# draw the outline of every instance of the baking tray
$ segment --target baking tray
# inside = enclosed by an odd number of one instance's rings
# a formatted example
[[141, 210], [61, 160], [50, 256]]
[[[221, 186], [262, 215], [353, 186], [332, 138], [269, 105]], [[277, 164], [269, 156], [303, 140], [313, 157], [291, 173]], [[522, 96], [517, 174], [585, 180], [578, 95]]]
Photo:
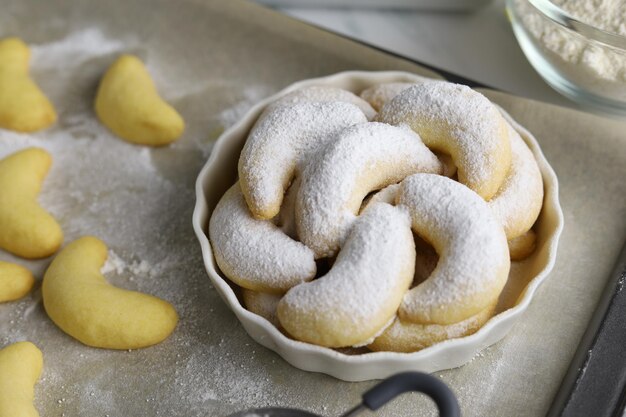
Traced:
[[[297, 407], [328, 415], [337, 415], [374, 383], [345, 383], [327, 376], [297, 370], [251, 340], [210, 285], [190, 223], [194, 200], [193, 183], [217, 136], [255, 102], [297, 80], [348, 70], [403, 70], [433, 77], [434, 73], [416, 64], [372, 49], [243, 1], [149, 1], [1, 0], [0, 36], [19, 35], [35, 45], [32, 73], [57, 106], [61, 118], [54, 128], [29, 137], [0, 131], [0, 156], [32, 144], [50, 149], [55, 161], [41, 198], [63, 225], [68, 241], [85, 234], [96, 234], [108, 243], [113, 252], [107, 277], [118, 285], [155, 294], [174, 303], [182, 319], [172, 338], [153, 348], [129, 352], [89, 349], [60, 332], [46, 317], [38, 290], [19, 302], [0, 305], [0, 345], [26, 339], [33, 341], [44, 351], [45, 371], [36, 389], [36, 406], [42, 415], [220, 416], [245, 408], [274, 405]], [[624, 123], [490, 91], [489, 96], [535, 134], [559, 178], [566, 223], [555, 269], [538, 293], [524, 318], [503, 341], [485, 350], [466, 366], [437, 374], [456, 392], [465, 416], [537, 416], [546, 414], [596, 305], [626, 235]], [[113, 138], [92, 118], [91, 105], [97, 82], [107, 65], [122, 51], [139, 54], [148, 64], [164, 96], [179, 109], [189, 124], [183, 140], [166, 149], [138, 148]], [[426, 399], [406, 395], [380, 411], [385, 416], [431, 415], [435, 409]], [[49, 260], [24, 263], [40, 277]], [[0, 259], [16, 260], [2, 252]]]

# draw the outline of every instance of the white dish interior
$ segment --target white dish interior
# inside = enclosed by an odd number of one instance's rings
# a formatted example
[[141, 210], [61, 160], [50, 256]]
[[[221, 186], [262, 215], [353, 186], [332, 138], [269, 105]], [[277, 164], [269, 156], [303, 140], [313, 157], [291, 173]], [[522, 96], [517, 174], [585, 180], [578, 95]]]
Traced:
[[297, 82], [254, 106], [241, 120], [221, 135], [213, 149], [212, 154], [199, 174], [196, 184], [196, 204], [193, 216], [193, 226], [201, 247], [204, 262], [209, 278], [221, 296], [237, 317], [251, 337], [260, 344], [276, 352], [295, 367], [308, 371], [321, 372], [346, 381], [359, 381], [384, 378], [398, 372], [410, 370], [429, 372], [458, 367], [469, 361], [481, 350], [503, 338], [526, 309], [539, 286], [546, 278], [554, 265], [558, 242], [563, 226], [563, 215], [558, 198], [558, 182], [555, 174], [545, 158], [535, 138], [503, 111], [504, 115], [525, 141], [535, 156], [543, 177], [545, 195], [543, 208], [534, 228], [537, 234], [537, 247], [534, 253], [524, 261], [512, 263], [509, 280], [501, 296], [496, 315], [474, 334], [461, 338], [448, 340], [414, 353], [372, 352], [354, 355], [339, 352], [331, 349], [289, 339], [265, 319], [245, 309], [238, 298], [233, 285], [221, 273], [216, 264], [208, 237], [208, 224], [212, 211], [223, 194], [236, 180], [239, 155], [249, 131], [265, 107], [278, 98], [296, 89], [313, 85], [335, 86], [358, 93], [368, 87], [376, 84], [394, 82], [420, 82], [425, 78], [410, 73], [390, 71], [378, 72], [348, 71], [325, 77]]

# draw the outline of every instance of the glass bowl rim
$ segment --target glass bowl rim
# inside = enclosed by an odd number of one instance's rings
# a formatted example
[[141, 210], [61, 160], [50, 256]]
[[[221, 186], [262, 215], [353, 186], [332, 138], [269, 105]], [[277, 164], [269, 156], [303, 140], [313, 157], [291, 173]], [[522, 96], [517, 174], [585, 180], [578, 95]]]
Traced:
[[583, 22], [573, 16], [549, 0], [526, 0], [543, 15], [557, 24], [577, 33], [586, 38], [626, 52], [626, 37], [618, 34], [612, 33]]

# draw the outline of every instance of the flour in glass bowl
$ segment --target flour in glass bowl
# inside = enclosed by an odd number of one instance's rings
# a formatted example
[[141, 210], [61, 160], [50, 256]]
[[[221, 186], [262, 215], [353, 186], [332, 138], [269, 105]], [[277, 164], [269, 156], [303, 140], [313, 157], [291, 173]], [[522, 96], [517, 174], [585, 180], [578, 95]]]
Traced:
[[[548, 53], [551, 62], [557, 64], [560, 71], [575, 83], [585, 87], [593, 92], [610, 96], [619, 100], [626, 100], [626, 52], [584, 38], [576, 33], [561, 27], [540, 14], [527, 0], [515, 0], [515, 7], [519, 10], [524, 26], [542, 49]], [[551, 1], [577, 20], [610, 33], [626, 36], [626, 0], [553, 0]]]

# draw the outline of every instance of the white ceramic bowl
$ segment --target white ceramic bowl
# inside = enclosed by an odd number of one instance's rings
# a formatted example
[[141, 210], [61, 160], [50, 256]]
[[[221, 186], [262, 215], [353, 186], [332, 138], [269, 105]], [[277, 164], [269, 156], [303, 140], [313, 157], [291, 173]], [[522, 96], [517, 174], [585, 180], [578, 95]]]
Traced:
[[478, 332], [466, 337], [448, 340], [414, 353], [372, 352], [356, 355], [345, 354], [331, 349], [289, 339], [265, 319], [245, 309], [226, 278], [222, 275], [216, 264], [208, 237], [208, 224], [212, 211], [223, 194], [236, 180], [238, 158], [249, 131], [265, 107], [278, 98], [298, 88], [314, 85], [321, 85], [338, 87], [358, 93], [371, 85], [390, 82], [419, 82], [425, 79], [409, 73], [397, 72], [365, 72], [349, 71], [330, 76], [298, 82], [254, 106], [239, 122], [223, 133], [216, 143], [209, 159], [199, 174], [196, 185], [197, 200], [193, 216], [193, 226], [201, 246], [204, 262], [209, 278], [222, 297], [238, 318], [250, 336], [260, 344], [276, 352], [292, 365], [303, 370], [325, 373], [346, 381], [358, 381], [384, 378], [398, 372], [410, 370], [430, 372], [457, 367], [469, 361], [481, 350], [503, 338], [526, 309], [539, 285], [543, 282], [554, 265], [558, 241], [563, 225], [563, 216], [558, 199], [558, 187], [556, 175], [544, 157], [537, 142], [530, 133], [513, 121], [507, 114], [502, 112], [528, 144], [538, 162], [543, 177], [545, 190], [544, 205], [535, 228], [538, 236], [537, 250], [527, 260], [513, 265], [508, 284], [501, 297], [497, 315], [487, 322]]

